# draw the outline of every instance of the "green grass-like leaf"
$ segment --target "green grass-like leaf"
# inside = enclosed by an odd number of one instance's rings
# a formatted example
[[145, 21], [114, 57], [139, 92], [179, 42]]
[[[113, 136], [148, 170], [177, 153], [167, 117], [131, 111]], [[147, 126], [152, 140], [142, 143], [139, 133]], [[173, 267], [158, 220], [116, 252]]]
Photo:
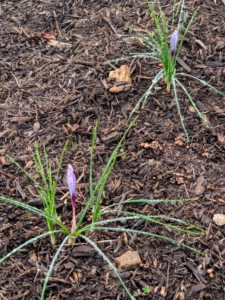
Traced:
[[[154, 216], [148, 216], [140, 214], [130, 212], [121, 210], [116, 211], [110, 210], [109, 211], [105, 211], [105, 215], [107, 213], [120, 213], [138, 218], [139, 219], [143, 219], [156, 224], [169, 228], [175, 231], [192, 234], [193, 235], [199, 235], [199, 234], [204, 232], [204, 230], [202, 228], [198, 227], [193, 224], [183, 221], [182, 220], [168, 217]], [[190, 230], [184, 229], [165, 223], [156, 220], [159, 219], [165, 219], [171, 221], [177, 222], [181, 224], [190, 226], [195, 229], [201, 231], [199, 232], [192, 231]], [[121, 220], [121, 221], [125, 218], [120, 218], [116, 219], [111, 219], [116, 221], [113, 222], [115, 222]], [[101, 225], [105, 224], [106, 221], [102, 221]], [[97, 222], [96, 225], [100, 225], [101, 224]], [[107, 220], [107, 222], [109, 221], [111, 220]]]
[[69, 238], [69, 236], [66, 236], [63, 241], [60, 245], [55, 254], [50, 265], [44, 281], [44, 284], [42, 290], [41, 296], [41, 300], [42, 300], [46, 299], [44, 297], [48, 281], [49, 281], [49, 278], [52, 271], [55, 263], [63, 247]]
[[51, 215], [48, 214], [48, 213], [41, 210], [35, 207], [29, 205], [25, 203], [17, 201], [17, 200], [7, 198], [0, 196], [0, 201], [1, 201], [12, 204], [32, 212], [49, 220], [56, 224], [63, 229], [66, 234], [70, 234], [70, 232], [64, 224], [62, 223], [56, 218]]
[[[94, 149], [97, 136], [97, 129], [98, 123], [95, 124], [92, 142], [90, 164], [90, 174], [89, 178], [90, 190], [90, 196], [83, 210], [75, 231], [73, 234], [62, 224], [56, 213], [55, 201], [55, 197], [57, 181], [52, 178], [52, 169], [48, 159], [46, 149], [43, 150], [44, 156], [44, 163], [42, 162], [40, 153], [37, 146], [36, 149], [35, 163], [42, 179], [43, 186], [34, 180], [24, 169], [11, 159], [33, 182], [38, 189], [44, 206], [44, 211], [31, 206], [25, 203], [3, 197], [0, 197], [0, 200], [20, 207], [28, 210], [46, 219], [48, 228], [53, 229], [54, 225], [57, 225], [62, 229], [58, 230], [48, 230], [48, 232], [31, 239], [14, 249], [0, 260], [0, 263], [16, 252], [30, 243], [46, 236], [50, 235], [52, 244], [56, 243], [55, 238], [55, 233], [62, 233], [66, 236], [59, 246], [52, 260], [45, 278], [40, 300], [44, 300], [46, 290], [50, 275], [57, 259], [65, 243], [71, 238], [80, 237], [93, 246], [113, 270], [131, 300], [135, 299], [126, 286], [119, 274], [116, 268], [95, 243], [83, 234], [95, 230], [110, 230], [114, 231], [135, 233], [162, 239], [186, 248], [199, 254], [205, 255], [198, 250], [168, 237], [129, 228], [118, 227], [112, 228], [107, 225], [113, 222], [118, 224], [137, 219], [143, 219], [152, 223], [169, 228], [170, 230], [179, 231], [186, 234], [192, 234], [196, 235], [205, 232], [199, 227], [182, 220], [165, 216], [147, 216], [120, 209], [114, 210], [112, 208], [119, 205], [134, 204], [141, 204], [145, 203], [152, 204], [164, 202], [172, 204], [183, 203], [194, 199], [170, 200], [133, 199], [112, 204], [100, 210], [100, 205], [105, 185], [115, 165], [118, 151], [121, 145], [137, 118], [137, 116], [130, 124], [109, 158], [102, 174], [95, 187], [93, 187], [93, 165]], [[116, 217], [109, 219], [101, 219], [105, 213], [122, 214], [125, 216]], [[88, 211], [92, 210], [92, 224], [85, 224], [84, 219]], [[60, 164], [57, 170], [57, 179], [62, 162], [62, 160], [66, 149], [67, 143], [62, 152], [60, 159]], [[153, 81], [154, 84], [163, 77], [163, 70], [161, 70]], [[162, 35], [157, 36], [158, 39], [165, 38], [165, 34], [167, 27], [163, 27]], [[175, 222], [188, 227], [187, 229], [172, 225], [171, 222]], [[142, 99], [142, 105], [144, 105], [150, 92]]]
[[[99, 192], [99, 188], [101, 192], [101, 186], [104, 185], [105, 179], [109, 175], [110, 169], [118, 151], [121, 145], [124, 140], [130, 129], [136, 121], [137, 117], [132, 121], [130, 123], [127, 129], [123, 135], [119, 142], [115, 148], [107, 162], [106, 166], [96, 186], [90, 195], [90, 196], [84, 208], [80, 218], [77, 224], [75, 232], [78, 231], [84, 219], [87, 212], [90, 207], [91, 203], [93, 203], [93, 199], [98, 192], [98, 199], [101, 198]], [[99, 201], [95, 203], [93, 208], [92, 209], [93, 215], [93, 219], [96, 220], [97, 213], [99, 210], [100, 201], [98, 200]]]
[[[67, 141], [61, 153], [59, 164], [57, 170], [56, 176], [57, 180], [53, 180], [52, 175], [52, 170], [50, 165], [45, 147], [43, 147], [44, 158], [45, 164], [45, 168], [43, 162], [42, 163], [40, 152], [37, 143], [35, 143], [35, 155], [33, 158], [38, 171], [41, 177], [43, 187], [23, 168], [12, 158], [9, 156], [7, 156], [11, 162], [12, 162], [33, 182], [38, 189], [40, 198], [44, 207], [44, 211], [41, 215], [45, 217], [49, 232], [52, 232], [56, 223], [55, 221], [52, 221], [57, 219], [57, 215], [55, 201], [56, 188], [58, 176], [59, 172], [61, 168], [62, 162], [66, 149], [68, 145]], [[50, 235], [51, 242], [53, 245], [56, 243], [54, 234]], [[15, 205], [22, 207], [18, 202], [14, 202]], [[27, 206], [26, 208], [32, 212], [31, 207]], [[40, 210], [36, 211], [40, 216]], [[61, 221], [58, 225], [62, 226]], [[46, 175], [45, 173], [45, 169], [46, 168]], [[4, 200], [6, 203], [6, 198]]]
[[62, 230], [55, 230], [51, 232], [47, 232], [40, 235], [31, 239], [30, 239], [24, 243], [19, 246], [15, 248], [10, 252], [2, 258], [0, 260], [0, 265], [3, 262], [13, 254], [20, 250], [21, 249], [25, 247], [29, 244], [35, 242], [39, 239], [43, 238], [49, 235], [59, 233], [64, 233], [64, 231]]
[[[172, 24], [171, 29], [169, 29], [167, 17], [162, 10], [159, 0], [152, 1], [146, 0], [147, 6], [153, 20], [155, 26], [155, 30], [150, 32], [147, 29], [145, 35], [132, 27], [129, 28], [137, 35], [125, 39], [128, 40], [135, 39], [140, 41], [143, 46], [148, 49], [149, 53], [135, 53], [123, 58], [118, 58], [113, 61], [117, 62], [122, 59], [133, 58], [138, 58], [153, 59], [160, 62], [162, 64], [162, 68], [154, 78], [146, 92], [141, 97], [136, 104], [131, 113], [130, 118], [139, 107], [144, 107], [152, 90], [156, 83], [164, 77], [166, 85], [166, 90], [169, 94], [172, 85], [174, 92], [174, 97], [178, 113], [182, 127], [188, 141], [190, 140], [184, 123], [184, 119], [181, 112], [180, 105], [178, 97], [176, 84], [180, 85], [182, 89], [194, 107], [198, 115], [201, 119], [206, 127], [209, 128], [209, 126], [195, 104], [187, 90], [176, 77], [181, 76], [185, 76], [197, 80], [206, 86], [207, 86], [224, 97], [225, 94], [203, 80], [189, 74], [181, 73], [176, 73], [176, 64], [182, 47], [191, 25], [199, 10], [200, 6], [195, 9], [188, 23], [186, 24], [187, 19], [185, 16], [185, 8], [184, 10], [185, 0], [180, 0], [178, 3], [174, 0], [172, 10]], [[175, 28], [174, 24], [176, 15], [178, 18], [178, 22], [177, 26], [180, 39], [174, 57], [171, 53], [168, 38]], [[155, 7], [157, 7], [157, 13], [155, 8]]]
[[95, 227], [96, 230], [107, 230], [114, 231], [127, 232], [134, 233], [142, 235], [144, 235], [157, 238], [168, 241], [173, 244], [180, 246], [197, 253], [201, 255], [201, 256], [205, 256], [205, 254], [198, 250], [185, 244], [179, 242], [171, 238], [164, 236], [147, 232], [142, 231], [138, 230], [130, 229], [126, 228], [122, 228], [114, 227], [116, 228], [106, 227]]
[[115, 267], [108, 258], [94, 242], [87, 237], [83, 235], [80, 236], [93, 247], [102, 257], [107, 263], [109, 266], [114, 272], [121, 284], [124, 288], [127, 294], [130, 298], [132, 300], [136, 300], [136, 298], [135, 297], [131, 295], [130, 291], [129, 291], [121, 277], [117, 271], [117, 269]]

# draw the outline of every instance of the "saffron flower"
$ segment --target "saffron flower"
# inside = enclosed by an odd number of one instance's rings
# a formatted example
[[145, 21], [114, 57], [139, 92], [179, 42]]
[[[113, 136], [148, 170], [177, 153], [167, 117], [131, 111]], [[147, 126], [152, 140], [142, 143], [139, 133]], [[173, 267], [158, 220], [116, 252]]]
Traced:
[[178, 30], [176, 27], [175, 29], [171, 36], [170, 43], [170, 48], [172, 56], [174, 56], [174, 55], [178, 41]]
[[68, 166], [67, 175], [67, 181], [70, 195], [72, 204], [72, 208], [73, 214], [72, 224], [71, 233], [73, 233], [75, 231], [76, 227], [75, 209], [76, 207], [76, 179], [75, 175], [73, 171], [73, 167], [69, 164]]

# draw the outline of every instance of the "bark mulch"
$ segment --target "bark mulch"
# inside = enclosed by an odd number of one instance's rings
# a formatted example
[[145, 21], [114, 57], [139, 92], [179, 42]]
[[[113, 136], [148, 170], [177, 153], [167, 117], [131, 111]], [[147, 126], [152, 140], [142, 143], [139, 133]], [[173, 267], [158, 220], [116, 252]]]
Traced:
[[[64, 177], [68, 163], [73, 165], [76, 175], [80, 179], [77, 188], [79, 213], [88, 199], [89, 191], [89, 168], [91, 143], [94, 123], [98, 118], [99, 126], [93, 166], [93, 182], [96, 183], [110, 155], [126, 129], [129, 114], [160, 68], [159, 64], [151, 60], [135, 59], [106, 63], [107, 61], [126, 56], [130, 53], [147, 51], [137, 41], [124, 39], [132, 34], [129, 25], [138, 30], [152, 29], [152, 21], [144, 0], [71, 0], [66, 1], [52, 0], [0, 1], [0, 195], [35, 205], [39, 207], [40, 203], [36, 188], [19, 169], [4, 159], [8, 153], [33, 176], [39, 180], [32, 158], [35, 151], [34, 143], [45, 145], [53, 170], [57, 168], [61, 151], [68, 139], [69, 145], [60, 174], [56, 199], [58, 213], [66, 224], [71, 225], [71, 203], [65, 196], [67, 189]], [[194, 299], [214, 299], [221, 300], [225, 298], [224, 284], [225, 280], [224, 268], [225, 250], [224, 227], [217, 226], [212, 220], [215, 213], [225, 213], [225, 109], [224, 98], [197, 82], [186, 78], [181, 78], [182, 83], [186, 86], [210, 125], [210, 129], [206, 129], [183, 93], [178, 89], [181, 109], [191, 141], [187, 145], [172, 94], [166, 94], [164, 82], [160, 82], [153, 91], [144, 109], [137, 111], [138, 119], [125, 140], [113, 171], [106, 185], [102, 201], [102, 206], [130, 199], [171, 199], [194, 198], [191, 202], [177, 204], [131, 205], [126, 209], [148, 215], [164, 215], [181, 219], [202, 227], [207, 231], [203, 234], [196, 236], [175, 232], [170, 229], [146, 222], [134, 220], [123, 224], [113, 224], [163, 235], [176, 239], [207, 254], [206, 258], [166, 241], [139, 235], [109, 231], [93, 233], [93, 239], [115, 265], [115, 258], [129, 250], [138, 251], [143, 264], [120, 272], [131, 293], [138, 299], [169, 299], [173, 300]], [[64, 247], [53, 269], [46, 292], [46, 299], [74, 299], [78, 300], [99, 299], [128, 299], [119, 282], [104, 260], [82, 240], [78, 239], [74, 247], [68, 246]], [[184, 42], [177, 70], [186, 72], [205, 80], [224, 92], [225, 69], [224, 65], [225, 33], [225, 8], [221, 1], [186, 1], [185, 10], [190, 17], [199, 4], [200, 9]], [[0, 299], [15, 300], [19, 299], [32, 300], [40, 299], [41, 290], [45, 276], [57, 247], [53, 249], [47, 237], [24, 247], [0, 265]], [[19, 245], [46, 231], [45, 220], [15, 206], [0, 202], [0, 258]], [[132, 85], [116, 95], [108, 90], [114, 83], [108, 80], [109, 72], [124, 64], [128, 65], [131, 70]], [[173, 0], [164, 0], [162, 6], [167, 15], [171, 15]], [[151, 292], [145, 295], [140, 291], [149, 285]], [[57, 42], [49, 43], [49, 34], [53, 34]], [[58, 245], [62, 240], [63, 236], [57, 235]], [[76, 131], [70, 130], [75, 125]]]

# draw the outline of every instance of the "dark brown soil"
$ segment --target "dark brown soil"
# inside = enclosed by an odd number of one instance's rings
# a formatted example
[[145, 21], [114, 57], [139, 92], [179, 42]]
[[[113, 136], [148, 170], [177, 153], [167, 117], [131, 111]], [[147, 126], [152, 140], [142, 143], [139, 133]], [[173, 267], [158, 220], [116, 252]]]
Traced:
[[[130, 36], [129, 25], [139, 30], [152, 29], [152, 23], [144, 0], [76, 0], [67, 1], [49, 0], [12, 1], [1, 1], [0, 8], [0, 181], [0, 195], [27, 203], [38, 198], [38, 192], [26, 176], [11, 163], [4, 161], [7, 153], [37, 179], [38, 174], [32, 160], [35, 142], [46, 147], [53, 169], [57, 168], [61, 151], [67, 140], [70, 142], [60, 175], [56, 200], [59, 214], [68, 225], [71, 221], [71, 205], [68, 197], [67, 205], [62, 198], [67, 191], [64, 179], [67, 163], [73, 164], [78, 181], [78, 214], [86, 202], [89, 194], [89, 172], [90, 152], [93, 128], [96, 118], [99, 122], [98, 135], [93, 168], [93, 179], [96, 183], [110, 155], [126, 128], [129, 113], [150, 84], [151, 80], [160, 68], [154, 61], [141, 59], [126, 60], [105, 65], [106, 61], [126, 56], [130, 53], [147, 51], [136, 41], [123, 39], [117, 35]], [[126, 233], [106, 232], [96, 232], [92, 237], [114, 264], [116, 258], [130, 249], [138, 251], [145, 268], [138, 266], [120, 273], [133, 295], [146, 286], [151, 287], [151, 293], [145, 296], [137, 295], [136, 299], [169, 299], [173, 300], [192, 299], [225, 299], [224, 283], [225, 279], [224, 268], [225, 250], [224, 227], [217, 226], [212, 220], [215, 213], [225, 213], [225, 106], [223, 97], [214, 93], [197, 82], [181, 77], [181, 82], [185, 85], [211, 125], [207, 130], [197, 115], [191, 111], [190, 104], [183, 93], [179, 91], [181, 109], [191, 141], [189, 145], [186, 143], [172, 94], [166, 94], [164, 82], [157, 84], [144, 109], [137, 112], [139, 117], [122, 146], [124, 155], [120, 155], [106, 186], [102, 202], [103, 206], [128, 199], [179, 199], [191, 197], [196, 201], [181, 204], [131, 205], [128, 210], [151, 215], [165, 215], [182, 219], [200, 226], [207, 231], [200, 236], [192, 236], [172, 231], [166, 228], [135, 220], [126, 224], [117, 224], [174, 238], [207, 254], [207, 259], [169, 242]], [[79, 238], [76, 245], [64, 247], [53, 269], [46, 292], [46, 299], [128, 299], [120, 284], [102, 258]], [[178, 71], [184, 71], [203, 79], [224, 92], [225, 72], [223, 52], [225, 48], [225, 8], [221, 0], [186, 1], [185, 9], [190, 16], [198, 5], [202, 6], [185, 41], [180, 55], [181, 63], [177, 67]], [[34, 300], [39, 299], [45, 275], [57, 248], [53, 249], [47, 237], [29, 245], [6, 260], [0, 267], [0, 299], [14, 300], [19, 299]], [[0, 258], [19, 245], [46, 231], [45, 220], [17, 207], [0, 202]], [[132, 69], [132, 88], [114, 95], [107, 90], [114, 84], [107, 79], [109, 72], [125, 63]], [[40, 36], [49, 31], [53, 32], [57, 40], [68, 44], [62, 47], [52, 46]], [[162, 6], [167, 15], [171, 15], [173, 1], [164, 0]], [[155, 140], [162, 150], [142, 147], [141, 143], [151, 144]], [[80, 124], [74, 133], [67, 125]], [[184, 184], [179, 184], [179, 177], [184, 177]], [[204, 184], [197, 187], [198, 183], [204, 177]], [[59, 244], [64, 237], [59, 235], [57, 239]], [[212, 268], [210, 276], [205, 272]], [[175, 141], [181, 140], [180, 147]]]

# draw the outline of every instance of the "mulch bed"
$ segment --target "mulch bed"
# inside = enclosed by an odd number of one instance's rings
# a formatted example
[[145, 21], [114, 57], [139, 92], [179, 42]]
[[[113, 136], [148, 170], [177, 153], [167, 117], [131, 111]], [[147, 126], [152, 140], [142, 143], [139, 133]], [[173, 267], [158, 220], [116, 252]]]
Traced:
[[[89, 173], [90, 153], [93, 127], [97, 118], [99, 123], [98, 134], [93, 167], [93, 179], [96, 183], [111, 153], [119, 141], [126, 128], [129, 114], [161, 67], [155, 61], [140, 59], [123, 60], [106, 64], [107, 61], [126, 56], [130, 53], [147, 51], [137, 41], [123, 39], [131, 34], [128, 25], [140, 30], [152, 29], [152, 22], [144, 0], [106, 0], [31, 1], [2, 1], [0, 7], [1, 35], [0, 44], [0, 195], [28, 203], [39, 204], [37, 190], [22, 172], [11, 163], [7, 163], [3, 158], [8, 153], [33, 176], [38, 179], [36, 168], [32, 161], [35, 140], [40, 146], [45, 145], [53, 168], [57, 168], [61, 151], [67, 140], [70, 142], [60, 175], [56, 200], [58, 213], [68, 225], [71, 221], [71, 205], [69, 199], [66, 203], [62, 198], [67, 191], [65, 176], [67, 164], [72, 164], [78, 179], [78, 214], [89, 196]], [[181, 78], [182, 83], [186, 86], [199, 108], [210, 123], [210, 128], [206, 129], [183, 93], [178, 90], [181, 108], [187, 130], [191, 140], [187, 146], [172, 94], [166, 94], [163, 81], [156, 85], [144, 109], [137, 111], [138, 119], [125, 140], [113, 171], [107, 183], [102, 201], [103, 206], [128, 199], [179, 199], [193, 197], [194, 201], [181, 204], [130, 205], [128, 210], [149, 215], [165, 215], [182, 219], [204, 228], [207, 232], [199, 236], [192, 236], [172, 231], [153, 224], [133, 220], [125, 224], [113, 224], [163, 235], [176, 239], [207, 254], [207, 259], [171, 243], [153, 238], [109, 231], [93, 233], [93, 239], [114, 264], [115, 258], [129, 250], [137, 250], [144, 265], [121, 271], [121, 275], [130, 290], [139, 299], [214, 299], [221, 300], [225, 298], [224, 286], [225, 276], [223, 267], [225, 256], [224, 227], [218, 227], [212, 220], [214, 213], [225, 213], [225, 140], [224, 136], [225, 122], [225, 109], [224, 98], [193, 80]], [[47, 288], [46, 299], [74, 299], [78, 300], [99, 299], [128, 299], [119, 282], [103, 259], [79, 238], [76, 245], [64, 247], [53, 269]], [[200, 9], [183, 45], [177, 70], [186, 72], [205, 80], [224, 92], [225, 69], [223, 52], [225, 47], [225, 8], [221, 1], [186, 1], [185, 9], [190, 16], [199, 4]], [[15, 300], [19, 299], [34, 300], [39, 299], [45, 275], [57, 247], [53, 249], [47, 237], [27, 246], [0, 265], [0, 299]], [[17, 207], [0, 202], [0, 257], [5, 255], [18, 245], [46, 231], [45, 220]], [[114, 84], [108, 80], [108, 73], [126, 63], [132, 71], [132, 86], [117, 94], [110, 93], [108, 89]], [[67, 44], [50, 45], [42, 35], [53, 32], [59, 42]], [[165, 0], [162, 6], [167, 15], [171, 15], [173, 1]], [[144, 296], [140, 292], [145, 285], [151, 287], [151, 293]], [[142, 147], [142, 142], [152, 146], [156, 141], [159, 147]], [[80, 125], [74, 132], [67, 123]], [[211, 278], [207, 273], [207, 269], [212, 269]], [[58, 234], [57, 239], [61, 242], [63, 237]], [[180, 184], [180, 176], [185, 183]]]

